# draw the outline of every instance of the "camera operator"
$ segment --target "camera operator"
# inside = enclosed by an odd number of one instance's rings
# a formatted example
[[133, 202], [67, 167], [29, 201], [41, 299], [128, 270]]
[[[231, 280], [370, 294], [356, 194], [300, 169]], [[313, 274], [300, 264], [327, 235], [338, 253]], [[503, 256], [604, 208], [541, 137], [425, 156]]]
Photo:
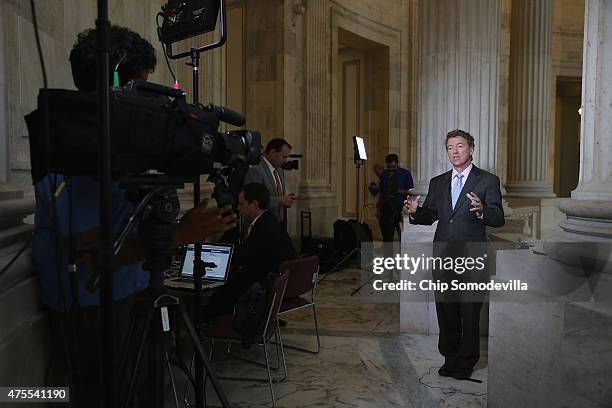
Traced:
[[369, 187], [369, 190], [372, 195], [378, 194], [377, 209], [376, 215], [378, 219], [383, 239], [383, 242], [393, 242], [395, 230], [400, 236], [400, 232], [401, 211], [410, 189], [414, 187], [413, 180], [410, 172], [406, 169], [399, 167], [398, 163], [399, 159], [397, 154], [388, 154], [385, 159], [387, 168], [383, 170], [379, 164], [375, 164], [374, 170], [379, 179], [379, 184], [372, 182]]
[[[35, 184], [36, 204], [36, 225], [33, 244], [33, 254], [40, 285], [40, 299], [50, 310], [55, 360], [53, 364], [55, 385], [72, 384], [71, 397], [74, 407], [91, 407], [99, 405], [100, 371], [100, 290], [91, 291], [87, 288], [95, 263], [95, 253], [90, 251], [76, 257], [76, 249], [92, 248], [97, 239], [99, 223], [99, 183], [90, 176], [77, 176], [67, 177], [60, 174], [49, 174]], [[114, 284], [115, 355], [118, 356], [130, 322], [135, 295], [148, 287], [149, 275], [142, 267], [144, 252], [135, 233], [128, 237], [113, 264]], [[154, 70], [156, 63], [155, 51], [150, 43], [127, 28], [112, 26], [111, 31], [110, 69], [118, 72], [121, 86], [131, 79], [145, 79]], [[200, 241], [209, 236], [223, 232], [235, 226], [235, 216], [221, 216], [230, 207], [209, 211], [205, 210], [207, 203], [203, 203], [185, 214], [176, 231], [175, 242], [177, 246]], [[82, 92], [96, 92], [96, 31], [92, 29], [81, 32], [69, 56], [75, 85]], [[126, 199], [127, 191], [114, 182], [112, 188], [113, 217], [113, 232], [118, 235], [134, 208], [134, 204]], [[76, 262], [77, 273], [68, 273], [69, 265]]]
[[251, 167], [247, 173], [245, 179], [245, 184], [252, 183], [260, 183], [265, 185], [270, 194], [270, 199], [269, 210], [278, 218], [282, 225], [286, 228], [286, 209], [292, 206], [297, 199], [297, 195], [293, 193], [286, 194], [285, 183], [285, 176], [282, 167], [287, 161], [292, 148], [290, 144], [285, 140], [280, 138], [276, 138], [269, 141], [266, 146], [263, 158], [260, 163]]

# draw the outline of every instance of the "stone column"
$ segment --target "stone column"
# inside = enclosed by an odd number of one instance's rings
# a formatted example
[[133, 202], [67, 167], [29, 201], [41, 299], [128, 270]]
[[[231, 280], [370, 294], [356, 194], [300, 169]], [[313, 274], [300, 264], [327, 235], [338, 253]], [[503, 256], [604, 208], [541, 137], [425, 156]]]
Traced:
[[552, 75], [552, 30], [553, 0], [513, 0], [512, 5], [510, 67], [510, 86], [508, 158], [508, 176], [506, 186], [508, 196], [519, 197], [555, 197], [548, 177], [548, 152], [550, 121], [550, 94]]
[[328, 0], [310, 0], [308, 4], [308, 11], [305, 16], [306, 33], [305, 48], [305, 110], [306, 114], [304, 126], [305, 130], [305, 137], [303, 142], [304, 162], [302, 173], [302, 189], [307, 192], [328, 191], [331, 183], [331, 178], [329, 162], [331, 161], [332, 142], [330, 126], [331, 118], [331, 106], [329, 96], [331, 92], [330, 54], [329, 47], [331, 37], [329, 5]]
[[[460, 128], [471, 133], [476, 141], [474, 163], [485, 170], [497, 173], [499, 117], [501, 0], [420, 0], [419, 7], [420, 61], [419, 66], [417, 108], [418, 112], [416, 185], [414, 192], [425, 198], [430, 178], [447, 171], [451, 167], [446, 154], [444, 144], [446, 134], [453, 129]], [[427, 302], [405, 303], [404, 297], [400, 308], [400, 331], [433, 334], [438, 333], [433, 294]], [[435, 226], [418, 226], [409, 224], [406, 219], [401, 242], [432, 242]]]
[[414, 192], [423, 195], [427, 192], [429, 179], [448, 170], [450, 166], [444, 148], [444, 137], [451, 129], [460, 128], [471, 133], [476, 139], [475, 164], [483, 169], [496, 173], [498, 151], [499, 111], [500, 22], [501, 2], [497, 0], [421, 0], [419, 19], [421, 39], [418, 107], [419, 113], [417, 137], [418, 153], [417, 184]]
[[560, 208], [568, 217], [560, 225], [564, 231], [555, 239], [569, 241], [599, 241], [612, 242], [612, 132], [612, 92], [612, 72], [610, 68], [612, 64], [612, 2], [603, 0], [587, 0], [586, 8], [583, 65], [580, 170], [579, 184], [572, 193], [571, 198], [561, 202]]

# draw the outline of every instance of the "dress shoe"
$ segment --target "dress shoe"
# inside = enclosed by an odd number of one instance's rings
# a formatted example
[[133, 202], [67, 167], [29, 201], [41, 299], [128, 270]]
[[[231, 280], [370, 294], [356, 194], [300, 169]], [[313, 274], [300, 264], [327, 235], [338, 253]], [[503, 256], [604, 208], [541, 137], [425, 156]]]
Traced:
[[456, 371], [450, 372], [450, 376], [456, 379], [461, 380], [471, 380], [472, 371], [471, 370], [469, 371]]
[[451, 371], [447, 365], [448, 364], [445, 364], [439, 368], [438, 373], [440, 376], [447, 377], [451, 377], [452, 375]]

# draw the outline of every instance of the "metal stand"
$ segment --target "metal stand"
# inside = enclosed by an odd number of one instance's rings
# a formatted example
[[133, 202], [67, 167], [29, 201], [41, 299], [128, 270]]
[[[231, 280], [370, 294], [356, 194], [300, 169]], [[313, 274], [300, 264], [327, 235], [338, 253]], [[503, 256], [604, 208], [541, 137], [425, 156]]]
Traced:
[[[326, 278], [339, 269], [344, 263], [352, 258], [355, 253], [359, 253], [360, 257], [360, 262], [362, 262], [363, 257], [363, 253], [360, 247], [357, 247], [353, 249], [346, 255], [328, 272], [317, 282], [319, 283], [323, 282]], [[360, 222], [359, 207], [360, 200], [359, 181], [359, 171], [363, 161], [357, 158], [357, 152], [354, 160], [356, 167], [356, 171], [357, 175], [356, 180], [356, 214], [357, 222]], [[365, 284], [364, 284], [350, 294], [352, 296], [360, 290]], [[364, 270], [360, 268], [362, 271]]]
[[[230, 407], [229, 403], [208, 360], [195, 328], [179, 299], [166, 293], [163, 284], [164, 271], [168, 266], [173, 246], [177, 225], [174, 221], [179, 212], [179, 204], [176, 189], [185, 186], [180, 180], [164, 178], [132, 177], [122, 182], [126, 186], [130, 184], [141, 187], [141, 193], [144, 197], [137, 207], [137, 212], [131, 217], [116, 246], [117, 253], [132, 227], [138, 223], [140, 239], [145, 250], [145, 258], [144, 269], [150, 271], [148, 311], [144, 330], [140, 339], [135, 364], [130, 377], [129, 386], [124, 407], [129, 408], [132, 403], [145, 348], [149, 348], [148, 360], [147, 387], [154, 393], [148, 393], [147, 407], [163, 408], [165, 399], [164, 390], [164, 369], [168, 370], [174, 395], [175, 405], [179, 407], [175, 383], [171, 367], [170, 352], [174, 340], [172, 318], [178, 308], [180, 317], [187, 328], [189, 335], [199, 357], [195, 359], [206, 372], [223, 407]], [[194, 384], [195, 390], [203, 393], [202, 382]], [[150, 214], [146, 219], [139, 221], [146, 208]], [[201, 260], [196, 262], [197, 267], [204, 269], [205, 265]], [[120, 374], [125, 367], [125, 361], [122, 361]], [[197, 281], [201, 288], [201, 276]], [[128, 338], [127, 344], [131, 344], [131, 338]]]

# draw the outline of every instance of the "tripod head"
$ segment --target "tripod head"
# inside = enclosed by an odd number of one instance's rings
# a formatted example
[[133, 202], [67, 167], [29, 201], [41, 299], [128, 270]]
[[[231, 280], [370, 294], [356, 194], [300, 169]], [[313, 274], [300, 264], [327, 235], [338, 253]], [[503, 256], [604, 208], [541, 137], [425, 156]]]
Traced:
[[177, 225], [175, 221], [180, 211], [180, 207], [177, 190], [184, 187], [184, 183], [192, 180], [183, 178], [171, 177], [163, 175], [145, 175], [147, 176], [126, 177], [119, 183], [129, 190], [137, 189], [137, 193], [133, 200], [139, 203], [124, 230], [118, 244], [115, 248], [117, 253], [125, 238], [138, 221], [138, 232], [140, 240], [145, 252], [145, 261], [142, 268], [150, 272], [149, 283], [149, 289], [158, 294], [162, 292], [163, 284], [163, 273], [170, 264], [171, 255], [174, 248]]

